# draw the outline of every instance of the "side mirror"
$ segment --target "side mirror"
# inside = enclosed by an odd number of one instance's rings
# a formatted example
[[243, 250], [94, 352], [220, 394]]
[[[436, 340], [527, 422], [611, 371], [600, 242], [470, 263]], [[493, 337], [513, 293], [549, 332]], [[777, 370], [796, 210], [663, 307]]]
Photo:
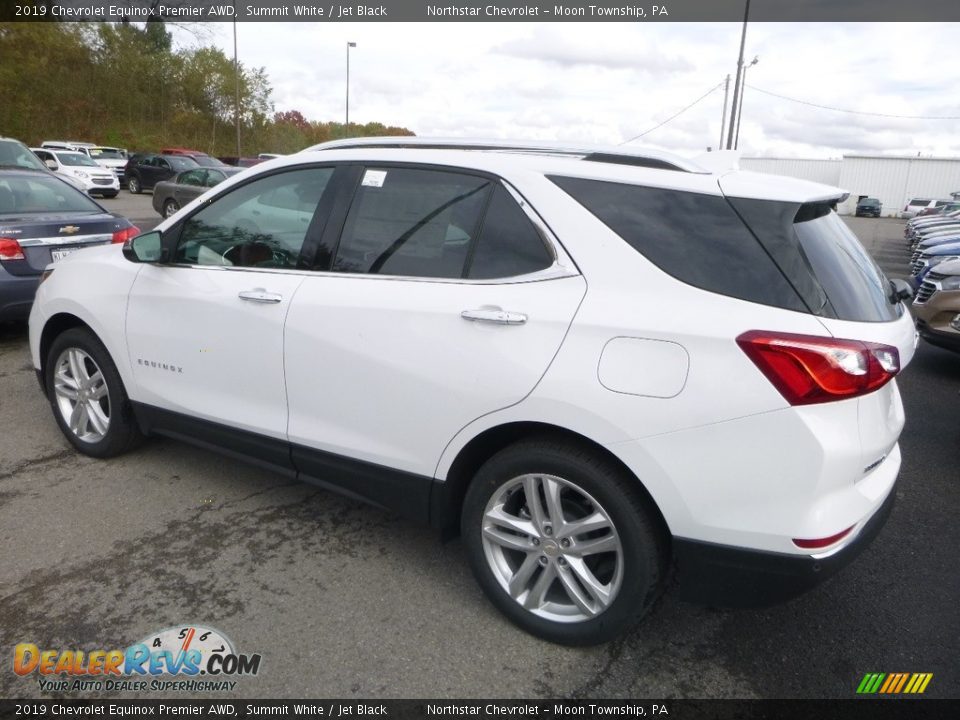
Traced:
[[58, 165], [56, 161], [52, 159], [48, 159], [44, 161], [47, 168], [54, 171], [58, 169]]
[[123, 254], [128, 261], [139, 263], [159, 263], [165, 260], [160, 232], [149, 232], [133, 237], [125, 242], [122, 249]]
[[905, 280], [898, 278], [890, 279], [891, 290], [891, 294], [890, 298], [893, 303], [910, 300], [914, 296], [914, 291], [911, 285]]

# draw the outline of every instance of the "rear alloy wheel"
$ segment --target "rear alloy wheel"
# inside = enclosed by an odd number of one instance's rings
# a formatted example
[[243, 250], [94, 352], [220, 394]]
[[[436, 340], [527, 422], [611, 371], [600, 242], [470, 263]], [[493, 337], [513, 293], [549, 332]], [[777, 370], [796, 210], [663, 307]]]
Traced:
[[165, 201], [163, 208], [163, 217], [168, 218], [175, 214], [181, 208], [176, 201], [172, 199]]
[[115, 365], [104, 347], [90, 331], [82, 328], [73, 328], [64, 332], [54, 340], [47, 357], [46, 382], [49, 399], [56, 421], [67, 439], [84, 454], [102, 458], [118, 455], [132, 448], [142, 437], [133, 417], [128, 398]]
[[142, 190], [140, 182], [138, 178], [132, 175], [128, 180], [128, 189], [130, 193], [135, 194], [139, 194]]
[[645, 615], [660, 590], [665, 558], [663, 535], [646, 501], [635, 486], [637, 481], [596, 455], [550, 440], [516, 444], [493, 457], [481, 468], [469, 489], [464, 504], [462, 528], [473, 572], [488, 596], [501, 611], [528, 632], [555, 642], [572, 645], [590, 645], [608, 641]]

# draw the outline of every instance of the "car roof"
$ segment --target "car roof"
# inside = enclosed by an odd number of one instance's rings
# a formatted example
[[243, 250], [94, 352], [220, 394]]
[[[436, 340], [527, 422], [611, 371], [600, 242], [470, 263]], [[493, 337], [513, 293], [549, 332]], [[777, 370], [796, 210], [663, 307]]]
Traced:
[[501, 140], [399, 137], [382, 137], [341, 140], [313, 146], [295, 155], [274, 159], [257, 166], [257, 172], [316, 160], [318, 156], [340, 161], [399, 162], [443, 165], [488, 172], [508, 177], [512, 173], [534, 173], [658, 187], [704, 194], [795, 202], [840, 201], [848, 195], [839, 188], [803, 180], [734, 169], [715, 173], [681, 156], [659, 150], [631, 147]]

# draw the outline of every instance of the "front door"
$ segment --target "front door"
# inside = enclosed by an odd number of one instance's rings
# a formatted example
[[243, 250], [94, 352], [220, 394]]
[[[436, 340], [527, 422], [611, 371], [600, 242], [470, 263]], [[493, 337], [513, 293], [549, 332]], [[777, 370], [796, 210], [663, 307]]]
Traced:
[[254, 432], [285, 442], [287, 413], [283, 360], [284, 323], [293, 297], [308, 271], [298, 268], [302, 247], [314, 228], [317, 208], [333, 174], [332, 168], [306, 168], [278, 172], [230, 189], [165, 233], [164, 242], [173, 248], [172, 263], [143, 266], [130, 293], [127, 321], [128, 346], [135, 379], [135, 400], [185, 418], [206, 420], [230, 428]]

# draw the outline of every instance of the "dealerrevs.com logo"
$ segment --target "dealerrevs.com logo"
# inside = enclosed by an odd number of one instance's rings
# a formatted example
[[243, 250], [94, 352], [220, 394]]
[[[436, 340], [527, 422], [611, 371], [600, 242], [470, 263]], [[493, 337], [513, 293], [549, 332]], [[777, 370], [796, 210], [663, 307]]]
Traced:
[[99, 650], [43, 649], [32, 643], [18, 643], [14, 650], [13, 667], [15, 674], [25, 677], [36, 674], [40, 690], [57, 692], [70, 691], [227, 691], [235, 689], [238, 677], [258, 675], [262, 655], [237, 653], [232, 643], [220, 631], [200, 626], [184, 626], [162, 630], [124, 649]]

